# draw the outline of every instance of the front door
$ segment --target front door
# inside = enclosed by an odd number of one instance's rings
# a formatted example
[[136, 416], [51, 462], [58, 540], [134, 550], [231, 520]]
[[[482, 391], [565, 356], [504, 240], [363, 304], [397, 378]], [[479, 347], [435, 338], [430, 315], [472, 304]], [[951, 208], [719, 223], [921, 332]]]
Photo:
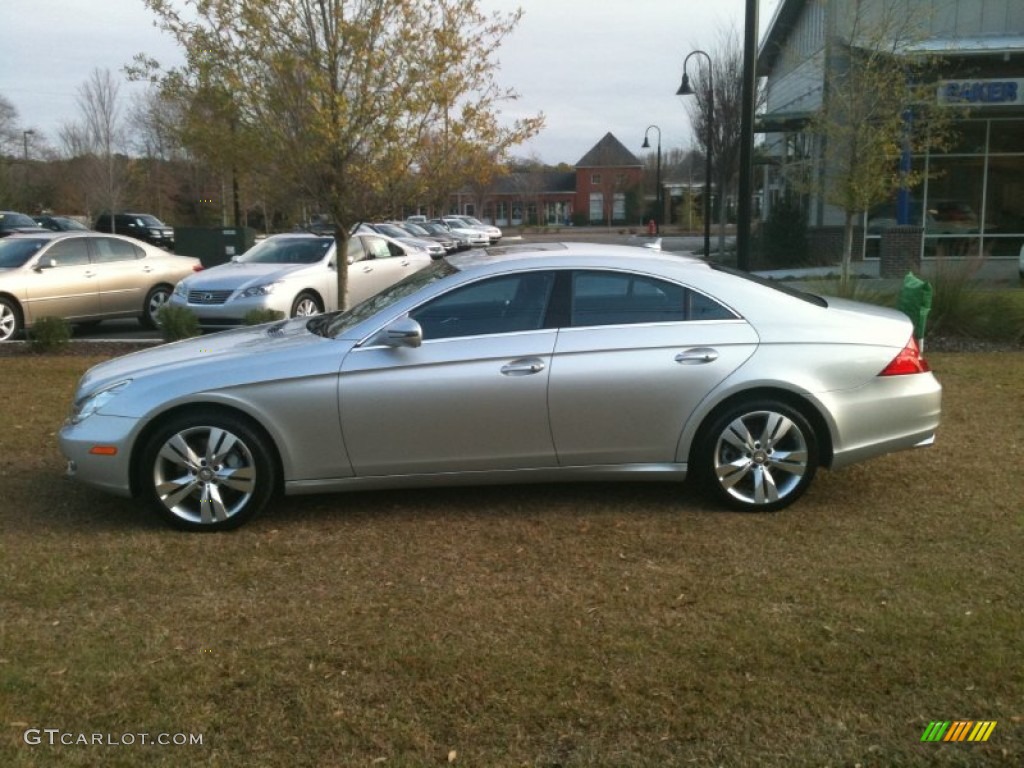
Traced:
[[418, 348], [357, 347], [344, 359], [339, 386], [340, 410], [345, 441], [356, 476], [394, 475], [552, 467], [556, 462], [547, 413], [548, 380], [557, 330], [542, 328], [545, 306], [554, 277], [550, 274], [496, 277], [455, 289], [409, 313], [423, 327], [424, 343]]

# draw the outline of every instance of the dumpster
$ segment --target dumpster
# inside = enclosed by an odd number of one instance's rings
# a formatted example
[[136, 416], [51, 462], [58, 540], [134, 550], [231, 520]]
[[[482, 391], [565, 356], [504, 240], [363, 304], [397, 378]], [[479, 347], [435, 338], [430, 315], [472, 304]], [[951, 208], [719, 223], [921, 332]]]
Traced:
[[175, 232], [176, 254], [198, 257], [204, 267], [210, 267], [230, 261], [232, 257], [243, 253], [254, 244], [256, 231], [249, 227], [176, 227]]

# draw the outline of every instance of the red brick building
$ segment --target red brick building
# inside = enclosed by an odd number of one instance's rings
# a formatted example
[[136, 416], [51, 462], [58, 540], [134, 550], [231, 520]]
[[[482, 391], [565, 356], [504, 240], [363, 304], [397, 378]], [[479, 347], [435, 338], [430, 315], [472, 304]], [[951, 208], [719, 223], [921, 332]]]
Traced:
[[643, 168], [642, 162], [609, 132], [575, 164], [575, 170], [567, 172], [541, 170], [510, 173], [498, 179], [489, 189], [477, 191], [462, 190], [452, 199], [452, 212], [478, 216], [499, 226], [526, 224], [617, 224], [626, 222], [630, 215], [630, 196], [637, 200], [640, 192]]

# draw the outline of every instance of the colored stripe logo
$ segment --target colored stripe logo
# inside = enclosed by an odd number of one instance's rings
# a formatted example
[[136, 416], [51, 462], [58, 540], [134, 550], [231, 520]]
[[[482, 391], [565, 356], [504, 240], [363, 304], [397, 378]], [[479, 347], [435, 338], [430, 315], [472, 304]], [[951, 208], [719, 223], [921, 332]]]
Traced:
[[931, 721], [921, 737], [921, 742], [987, 742], [998, 721]]

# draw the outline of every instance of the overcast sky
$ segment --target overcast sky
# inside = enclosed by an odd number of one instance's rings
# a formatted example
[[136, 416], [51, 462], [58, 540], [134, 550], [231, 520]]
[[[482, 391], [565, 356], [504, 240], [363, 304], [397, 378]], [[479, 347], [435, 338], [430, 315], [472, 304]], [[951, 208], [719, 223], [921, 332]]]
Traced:
[[[575, 163], [609, 130], [638, 155], [647, 125], [660, 127], [663, 151], [676, 147], [689, 147], [692, 139], [688, 115], [681, 99], [674, 95], [681, 79], [683, 58], [696, 47], [715, 48], [724, 32], [732, 28], [741, 37], [745, 0], [517, 0], [526, 14], [499, 52], [498, 84], [515, 89], [522, 97], [502, 110], [509, 119], [544, 112], [547, 124], [540, 134], [513, 153], [520, 156], [536, 155], [546, 163]], [[0, 27], [0, 93], [15, 105], [23, 128], [37, 130], [54, 145], [60, 125], [79, 117], [75, 94], [94, 68], [109, 69], [116, 75], [141, 51], [166, 64], [181, 60], [174, 42], [153, 26], [153, 17], [141, 0], [3, 0], [4, 20]], [[773, 14], [778, 0], [760, 0], [760, 25], [763, 30]], [[508, 10], [511, 0], [479, 0], [485, 10]], [[126, 100], [142, 86], [125, 84], [121, 92]], [[650, 131], [652, 147], [658, 132]]]

